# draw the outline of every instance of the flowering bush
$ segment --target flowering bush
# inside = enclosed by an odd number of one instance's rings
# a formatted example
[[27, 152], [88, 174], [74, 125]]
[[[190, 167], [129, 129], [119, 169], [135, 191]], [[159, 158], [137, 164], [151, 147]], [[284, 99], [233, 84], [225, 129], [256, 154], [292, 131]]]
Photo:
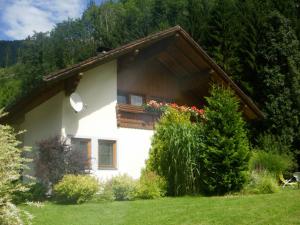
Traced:
[[191, 115], [192, 116], [196, 118], [201, 117], [199, 118], [204, 118], [204, 109], [199, 109], [195, 106], [189, 107], [184, 105], [182, 106], [177, 105], [176, 103], [168, 103], [158, 102], [154, 100], [150, 100], [146, 105], [145, 108], [147, 111], [160, 113], [165, 112], [168, 107], [170, 107], [177, 110], [181, 112], [189, 112]]

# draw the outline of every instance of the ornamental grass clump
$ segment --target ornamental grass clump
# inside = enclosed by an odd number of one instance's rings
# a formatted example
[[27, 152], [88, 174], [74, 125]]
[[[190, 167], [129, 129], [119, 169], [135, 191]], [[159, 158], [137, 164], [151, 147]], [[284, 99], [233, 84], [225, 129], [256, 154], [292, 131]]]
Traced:
[[258, 139], [258, 143], [253, 152], [249, 164], [249, 170], [258, 172], [262, 171], [266, 171], [273, 174], [277, 176], [280, 175], [285, 174], [292, 171], [296, 168], [296, 164], [293, 156], [289, 151], [290, 146], [285, 143], [286, 142], [279, 139], [279, 138], [271, 134], [266, 133], [259, 136]]
[[155, 172], [166, 180], [167, 186], [167, 191], [168, 195], [176, 196], [195, 193], [197, 188], [197, 177], [199, 177], [196, 161], [198, 138], [199, 140], [198, 132], [199, 126], [191, 122], [190, 117], [190, 113], [186, 112], [181, 112], [171, 107], [168, 107], [155, 127], [155, 131], [152, 142], [149, 159], [147, 163], [147, 169]]
[[251, 172], [250, 178], [248, 183], [244, 188], [242, 192], [246, 194], [268, 194], [275, 193], [279, 191], [279, 187], [275, 175], [268, 172], [269, 171], [264, 171], [256, 172], [252, 171], [254, 172]]
[[285, 154], [281, 154], [274, 152], [268, 152], [261, 150], [254, 150], [252, 154], [249, 164], [251, 172], [252, 171], [258, 171], [256, 172], [264, 171], [268, 171], [268, 172], [278, 176], [279, 175], [288, 171], [294, 166], [294, 163], [291, 156]]

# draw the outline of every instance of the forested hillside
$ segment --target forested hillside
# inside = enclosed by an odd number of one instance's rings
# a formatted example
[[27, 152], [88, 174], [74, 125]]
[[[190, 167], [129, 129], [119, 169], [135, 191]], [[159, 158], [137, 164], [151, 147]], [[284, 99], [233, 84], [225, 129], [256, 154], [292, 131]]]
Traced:
[[[259, 133], [272, 134], [260, 140], [279, 143], [282, 151], [293, 152], [295, 155], [300, 147], [300, 53], [299, 47], [300, 31], [300, 0], [110, 0], [98, 6], [92, 2], [87, 7], [80, 19], [65, 21], [56, 25], [54, 29], [48, 33], [37, 33], [25, 40], [18, 52], [18, 62], [12, 66], [0, 69], [0, 107], [6, 106], [14, 102], [16, 98], [25, 95], [40, 83], [43, 75], [55, 70], [69, 66], [96, 54], [100, 47], [114, 48], [128, 42], [166, 28], [176, 25], [182, 26], [236, 82], [249, 95], [253, 98], [266, 115], [266, 120], [261, 124], [255, 126], [255, 134], [253, 140], [257, 139]], [[0, 54], [5, 67], [15, 61], [15, 52], [10, 60], [4, 58], [7, 56]]]
[[17, 41], [19, 40], [13, 41], [1, 41], [0, 39], [0, 68], [7, 67], [14, 65], [17, 61], [19, 52], [22, 45], [22, 41]]

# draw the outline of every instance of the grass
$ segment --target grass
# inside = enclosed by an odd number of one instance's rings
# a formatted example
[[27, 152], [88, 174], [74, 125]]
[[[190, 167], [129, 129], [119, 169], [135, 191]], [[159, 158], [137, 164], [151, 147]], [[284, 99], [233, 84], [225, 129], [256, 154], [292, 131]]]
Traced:
[[132, 225], [157, 225], [161, 224], [168, 225], [193, 225], [220, 224], [224, 225], [245, 224], [275, 224], [286, 225], [300, 224], [300, 190], [285, 190], [275, 194], [239, 196], [211, 197], [195, 197], [165, 198], [157, 200], [141, 200], [129, 202], [114, 202], [88, 203], [80, 205], [59, 205], [52, 203], [46, 203], [44, 207], [40, 208], [32, 206], [20, 206], [27, 210], [34, 215], [33, 224], [36, 225]]

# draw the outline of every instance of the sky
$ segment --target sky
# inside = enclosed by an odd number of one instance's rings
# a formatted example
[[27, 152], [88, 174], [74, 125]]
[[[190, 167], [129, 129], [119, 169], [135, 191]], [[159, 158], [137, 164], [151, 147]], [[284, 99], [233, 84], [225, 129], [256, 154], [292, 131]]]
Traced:
[[[16, 40], [23, 39], [33, 34], [34, 31], [39, 32], [43, 32], [50, 31], [54, 27], [56, 23], [60, 22], [69, 18], [79, 18], [86, 7], [89, 1], [90, 0], [0, 0], [0, 40]], [[96, 0], [97, 4], [103, 0]]]

